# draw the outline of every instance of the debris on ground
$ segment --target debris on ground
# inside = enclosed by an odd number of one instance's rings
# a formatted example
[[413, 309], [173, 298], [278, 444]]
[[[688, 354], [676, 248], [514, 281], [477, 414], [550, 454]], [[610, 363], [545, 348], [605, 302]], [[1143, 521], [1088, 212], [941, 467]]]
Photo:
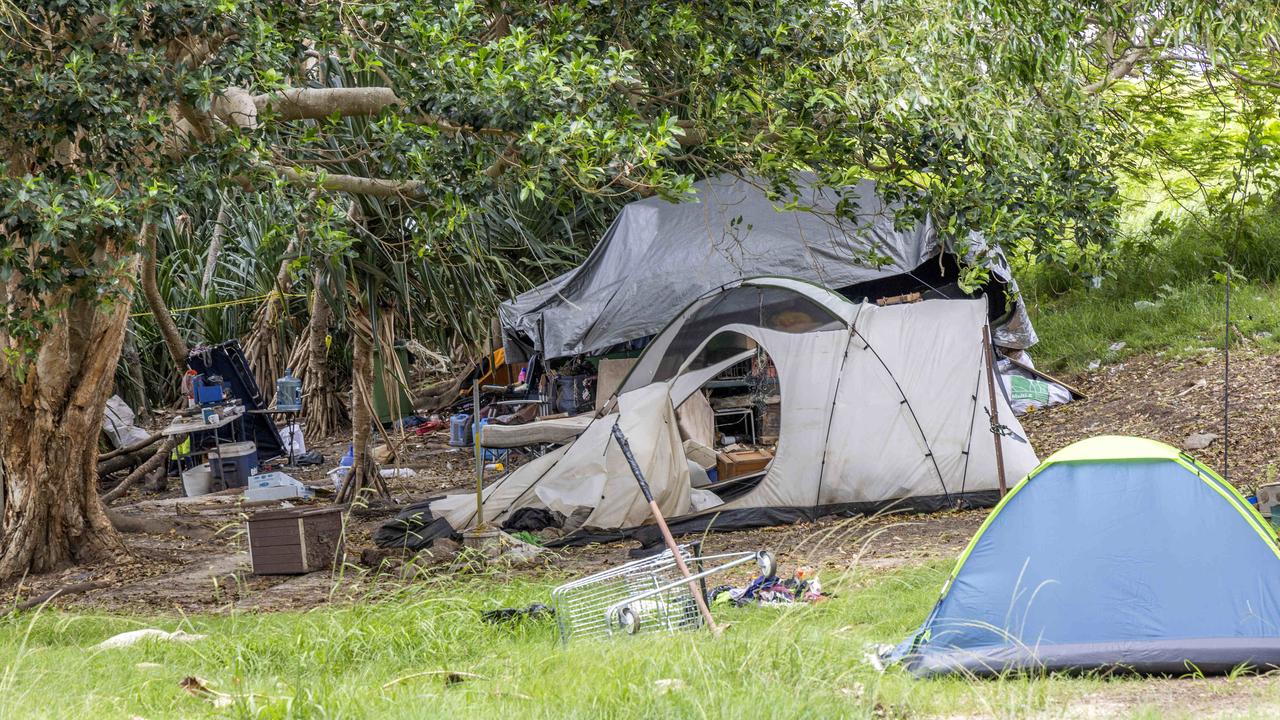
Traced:
[[1219, 437], [1216, 433], [1193, 433], [1185, 438], [1181, 445], [1182, 449], [1190, 451], [1195, 450], [1202, 450], [1207, 448], [1215, 442]]
[[179, 642], [188, 643], [203, 640], [208, 636], [201, 634], [191, 634], [180, 630], [169, 632], [153, 628], [148, 628], [121, 633], [111, 637], [95, 646], [94, 650], [103, 650], [130, 647], [143, 641], [170, 642]]
[[209, 702], [215, 707], [220, 708], [228, 707], [234, 703], [233, 699], [230, 695], [211, 689], [209, 681], [195, 676], [189, 676], [184, 678], [179, 682], [179, 686], [189, 694], [193, 696]]
[[494, 624], [509, 623], [525, 619], [540, 619], [544, 617], [552, 617], [555, 613], [554, 609], [542, 603], [535, 603], [523, 608], [502, 608], [483, 612], [481, 616], [482, 620]]
[[731, 603], [736, 606], [757, 605], [790, 605], [798, 602], [817, 603], [827, 600], [831, 597], [823, 592], [822, 585], [813, 568], [806, 566], [800, 566], [791, 579], [782, 580], [776, 575], [763, 575], [756, 578], [744, 587], [737, 588], [730, 585], [722, 585], [708, 592], [708, 603], [713, 604]]

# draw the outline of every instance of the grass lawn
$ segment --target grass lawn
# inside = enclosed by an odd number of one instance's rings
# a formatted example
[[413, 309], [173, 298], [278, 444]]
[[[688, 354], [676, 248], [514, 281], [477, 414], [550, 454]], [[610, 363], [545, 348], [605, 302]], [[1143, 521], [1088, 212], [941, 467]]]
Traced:
[[[1028, 292], [1024, 298], [1040, 341], [1031, 351], [1037, 365], [1050, 372], [1083, 370], [1093, 361], [1114, 362], [1132, 354], [1144, 352], [1165, 352], [1175, 355], [1189, 355], [1205, 347], [1221, 348], [1224, 338], [1224, 292], [1221, 284], [1201, 283], [1175, 288], [1168, 288], [1155, 295], [1141, 297], [1119, 292], [1075, 290], [1065, 295], [1053, 298]], [[1232, 342], [1239, 343], [1242, 337], [1266, 350], [1280, 351], [1280, 288], [1259, 283], [1240, 284], [1232, 292], [1232, 322], [1240, 332]], [[1126, 344], [1122, 349], [1115, 351], [1108, 349], [1119, 340]], [[1135, 302], [1154, 303], [1156, 307], [1135, 307]]]
[[[881, 676], [863, 658], [873, 644], [901, 640], [930, 609], [950, 563], [936, 562], [900, 570], [826, 578], [839, 597], [823, 605], [719, 610], [734, 626], [721, 639], [702, 633], [558, 645], [553, 621], [494, 627], [478, 618], [481, 610], [545, 600], [551, 585], [486, 577], [419, 582], [391, 598], [368, 604], [295, 613], [153, 618], [47, 612], [0, 619], [0, 718], [155, 718], [180, 717], [291, 718], [535, 718], [688, 717], [699, 718], [988, 717], [1057, 716], [1075, 700], [1134, 689], [1144, 681], [1091, 679], [915, 680], [894, 668]], [[154, 642], [124, 649], [94, 651], [92, 646], [115, 633], [145, 627], [208, 634], [207, 640], [188, 644]], [[180, 680], [196, 675], [230, 697], [223, 707], [182, 690]], [[1122, 717], [1168, 717], [1140, 703], [1129, 702]], [[441, 670], [475, 675], [449, 684]]]

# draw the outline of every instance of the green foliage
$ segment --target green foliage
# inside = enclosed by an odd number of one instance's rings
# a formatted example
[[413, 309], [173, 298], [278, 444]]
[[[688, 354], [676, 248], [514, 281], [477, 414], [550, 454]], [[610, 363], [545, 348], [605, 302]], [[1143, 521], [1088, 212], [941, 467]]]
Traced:
[[[110, 299], [131, 286], [130, 258], [145, 218], [159, 228], [169, 300], [180, 308], [259, 294], [273, 281], [280, 237], [306, 236], [293, 270], [303, 282], [317, 272], [335, 280], [329, 291], [342, 315], [348, 278], [413, 320], [410, 333], [440, 348], [481, 338], [497, 299], [548, 277], [578, 259], [624, 200], [651, 194], [681, 199], [696, 177], [725, 172], [757, 174], [780, 196], [803, 170], [836, 187], [871, 175], [890, 198], [911, 200], [902, 222], [930, 221], [962, 246], [972, 232], [1077, 272], [1109, 257], [1121, 206], [1116, 173], [1136, 167], [1135, 154], [1166, 152], [1182, 125], [1176, 100], [1188, 96], [1189, 78], [1258, 77], [1277, 18], [1259, 3], [1146, 0], [1135, 3], [957, 0], [621, 3], [366, 0], [332, 5], [256, 2], [117, 2], [103, 9], [82, 0], [4, 7], [0, 31], [12, 40], [0, 52], [0, 121], [10, 132], [0, 144], [0, 231], [6, 236], [0, 278], [15, 280], [0, 328], [14, 347], [33, 348], [70, 301]], [[1237, 158], [1220, 206], [1241, 208], [1268, 187], [1272, 137], [1263, 84], [1242, 82], [1231, 107], [1245, 140], [1227, 151], [1202, 141], [1193, 162], [1220, 174], [1229, 155]], [[192, 278], [219, 202], [231, 204], [236, 235], [211, 297], [192, 298]], [[243, 314], [199, 313], [180, 319], [191, 338], [219, 339], [244, 330]], [[327, 96], [299, 117], [277, 91], [385, 90], [353, 104]], [[1113, 70], [1134, 52], [1144, 75], [1141, 91], [1114, 92]], [[351, 179], [382, 183], [382, 191], [352, 190]], [[1195, 107], [1209, 107], [1202, 87]]]
[[[1238, 217], [1235, 213], [1206, 220], [1187, 215], [1180, 224], [1158, 214], [1144, 231], [1127, 235], [1090, 271], [1101, 284], [1095, 289], [1070, 270], [1076, 262], [1028, 263], [1025, 255], [1014, 260], [1023, 295], [1041, 339], [1032, 354], [1048, 370], [1080, 370], [1093, 361], [1110, 362], [1136, 352], [1166, 352], [1181, 356], [1221, 346], [1224, 303], [1225, 270], [1230, 266], [1233, 277], [1233, 322], [1246, 337], [1275, 332], [1280, 323], [1280, 254], [1280, 196]], [[1278, 338], [1265, 336], [1254, 339], [1261, 347], [1276, 347]], [[1121, 339], [1127, 346], [1118, 354], [1107, 349]]]

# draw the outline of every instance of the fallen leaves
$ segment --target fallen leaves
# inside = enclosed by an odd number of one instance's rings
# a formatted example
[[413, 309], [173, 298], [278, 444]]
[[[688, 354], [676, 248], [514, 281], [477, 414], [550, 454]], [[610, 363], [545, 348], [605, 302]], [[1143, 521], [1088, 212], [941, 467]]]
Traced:
[[218, 708], [230, 707], [234, 702], [231, 695], [213, 690], [207, 680], [194, 676], [188, 676], [179, 681], [179, 686], [189, 694], [206, 701]]

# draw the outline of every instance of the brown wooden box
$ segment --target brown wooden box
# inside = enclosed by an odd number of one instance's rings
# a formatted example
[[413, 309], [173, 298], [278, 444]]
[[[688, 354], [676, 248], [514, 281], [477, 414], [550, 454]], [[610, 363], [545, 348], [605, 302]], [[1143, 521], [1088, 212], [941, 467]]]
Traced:
[[330, 568], [336, 556], [341, 555], [343, 542], [342, 506], [277, 510], [255, 513], [247, 522], [252, 573], [262, 575], [302, 574]]
[[765, 450], [745, 450], [734, 452], [723, 452], [717, 453], [717, 466], [718, 482], [739, 477], [763, 470], [773, 458], [773, 454]]

